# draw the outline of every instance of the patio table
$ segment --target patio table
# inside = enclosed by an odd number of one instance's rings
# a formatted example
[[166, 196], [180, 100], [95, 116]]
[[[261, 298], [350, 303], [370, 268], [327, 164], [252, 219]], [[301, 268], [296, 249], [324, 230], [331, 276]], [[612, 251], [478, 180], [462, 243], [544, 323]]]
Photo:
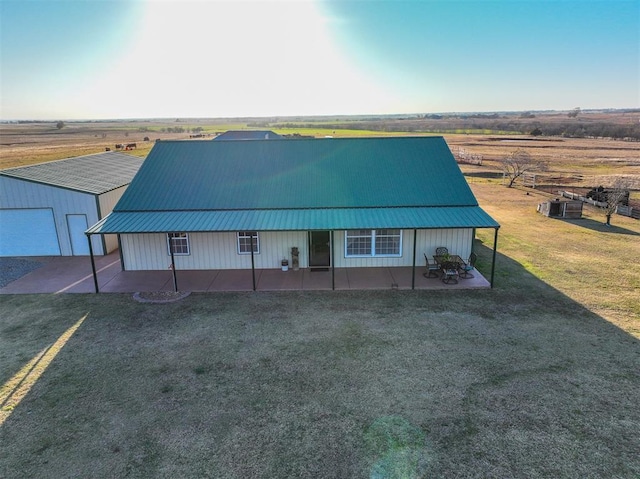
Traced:
[[445, 256], [439, 255], [435, 255], [434, 258], [435, 262], [439, 265], [443, 273], [442, 281], [447, 284], [453, 283], [454, 284], [458, 282], [457, 277], [459, 276], [458, 271], [464, 264], [464, 260], [458, 255], [451, 255]]
[[441, 265], [446, 262], [450, 262], [458, 264], [460, 266], [464, 264], [465, 263], [463, 259], [458, 255], [454, 255], [442, 256], [435, 255], [433, 257], [435, 261], [438, 265]]

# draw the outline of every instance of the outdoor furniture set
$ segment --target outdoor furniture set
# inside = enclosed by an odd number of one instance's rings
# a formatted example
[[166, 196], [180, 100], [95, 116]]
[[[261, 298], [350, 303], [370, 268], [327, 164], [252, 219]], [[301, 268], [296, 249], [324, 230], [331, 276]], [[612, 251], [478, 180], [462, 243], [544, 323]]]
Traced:
[[474, 269], [477, 258], [476, 254], [472, 252], [468, 260], [464, 260], [458, 255], [451, 255], [446, 247], [438, 247], [434, 256], [434, 263], [430, 262], [429, 258], [426, 253], [424, 254], [426, 262], [427, 271], [422, 275], [427, 278], [440, 278], [445, 284], [458, 284], [458, 278], [467, 279], [475, 277], [471, 272]]

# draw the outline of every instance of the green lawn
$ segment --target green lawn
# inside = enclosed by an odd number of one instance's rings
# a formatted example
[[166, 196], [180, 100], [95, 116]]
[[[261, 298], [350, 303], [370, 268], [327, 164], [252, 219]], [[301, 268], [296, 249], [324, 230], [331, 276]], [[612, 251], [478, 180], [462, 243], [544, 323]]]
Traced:
[[[614, 218], [615, 229], [600, 232], [595, 212], [580, 223], [552, 220], [528, 211], [538, 198], [515, 189], [507, 206], [493, 196], [486, 206], [501, 223], [496, 288], [482, 291], [369, 291], [195, 294], [172, 304], [140, 304], [126, 294], [0, 296], [0, 384], [12, 384], [0, 390], [0, 478], [82, 477], [101, 478], [420, 478], [443, 477], [480, 478], [636, 478], [640, 476], [640, 343], [634, 335], [640, 319], [629, 295], [621, 306], [613, 300], [625, 286], [615, 283], [588, 293], [580, 277], [593, 278], [601, 260], [556, 267], [559, 245], [577, 245], [566, 258], [626, 247], [635, 255], [639, 223]], [[492, 238], [480, 237], [480, 268], [488, 270]], [[44, 357], [20, 383], [9, 380], [43, 350]], [[492, 185], [472, 185], [483, 205], [492, 191]], [[32, 387], [17, 405], [11, 394], [32, 383]], [[78, 330], [55, 343], [73, 324]], [[622, 281], [637, 280], [632, 271]]]

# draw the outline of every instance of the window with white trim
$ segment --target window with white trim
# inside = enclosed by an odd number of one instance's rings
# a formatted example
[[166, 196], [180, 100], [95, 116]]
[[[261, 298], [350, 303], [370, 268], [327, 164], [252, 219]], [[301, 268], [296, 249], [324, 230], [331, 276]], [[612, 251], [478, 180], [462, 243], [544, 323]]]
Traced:
[[371, 256], [373, 251], [372, 246], [373, 233], [372, 230], [347, 230], [345, 236], [345, 251], [347, 257], [356, 256]]
[[167, 233], [167, 247], [168, 255], [171, 255], [171, 249], [174, 255], [189, 255], [190, 253], [189, 238], [187, 233]]
[[237, 233], [237, 248], [238, 254], [251, 254], [251, 244], [253, 238], [253, 253], [258, 255], [260, 251], [259, 244], [259, 239], [258, 232], [254, 231], [242, 231]]
[[399, 257], [402, 253], [402, 230], [398, 229], [381, 229], [379, 230], [347, 230], [345, 233], [345, 257], [365, 257], [369, 256], [376, 257]]

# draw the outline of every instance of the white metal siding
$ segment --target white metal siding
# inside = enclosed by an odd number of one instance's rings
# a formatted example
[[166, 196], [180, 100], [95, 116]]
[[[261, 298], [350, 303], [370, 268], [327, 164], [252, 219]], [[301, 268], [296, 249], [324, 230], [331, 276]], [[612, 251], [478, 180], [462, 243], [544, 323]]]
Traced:
[[471, 255], [474, 231], [471, 227], [467, 229], [447, 229], [425, 230], [418, 230], [418, 247], [415, 255], [424, 262], [424, 253], [431, 259], [435, 254], [435, 249], [442, 246], [447, 247], [450, 254], [454, 254], [466, 259]]
[[61, 254], [52, 210], [47, 208], [40, 209], [6, 209], [0, 210], [0, 256], [56, 256]]
[[[189, 233], [190, 255], [174, 255], [177, 270], [225, 269], [251, 269], [251, 254], [237, 254], [237, 233]], [[167, 270], [172, 261], [167, 249], [166, 234], [141, 234], [139, 235], [121, 235], [122, 248], [121, 252], [126, 270]], [[259, 232], [260, 253], [254, 255], [255, 267], [259, 269], [279, 268], [281, 260], [286, 257], [291, 260], [290, 249], [295, 246], [299, 248], [300, 268], [306, 267], [308, 258], [307, 247], [307, 232]]]
[[[189, 256], [175, 255], [176, 269], [181, 270], [216, 269], [251, 269], [251, 255], [238, 255], [236, 233], [189, 233], [190, 252]], [[166, 234], [141, 234], [139, 235], [122, 235], [122, 255], [126, 270], [165, 270], [171, 265], [171, 259], [167, 249]], [[291, 247], [299, 247], [300, 268], [308, 268], [308, 231], [296, 232], [259, 232], [260, 253], [254, 255], [255, 267], [259, 269], [268, 269], [279, 268], [281, 259], [286, 257], [291, 261]], [[466, 259], [470, 255], [473, 238], [473, 229], [448, 229], [444, 230], [417, 230], [416, 265], [423, 265], [425, 252], [431, 258], [435, 253], [435, 247], [446, 246], [452, 254], [457, 254]], [[413, 244], [414, 230], [403, 230], [402, 257], [344, 258], [344, 231], [334, 231], [334, 255], [335, 267], [411, 266], [413, 262]]]
[[[64, 189], [8, 177], [0, 176], [0, 209], [41, 209], [48, 208], [52, 210], [59, 243], [59, 255], [68, 256], [73, 255], [66, 216], [70, 214], [83, 214], [87, 216], [88, 223], [93, 224], [98, 221], [96, 207], [96, 200], [94, 195]], [[92, 242], [95, 254], [103, 254], [102, 242], [100, 237], [94, 235]]]

